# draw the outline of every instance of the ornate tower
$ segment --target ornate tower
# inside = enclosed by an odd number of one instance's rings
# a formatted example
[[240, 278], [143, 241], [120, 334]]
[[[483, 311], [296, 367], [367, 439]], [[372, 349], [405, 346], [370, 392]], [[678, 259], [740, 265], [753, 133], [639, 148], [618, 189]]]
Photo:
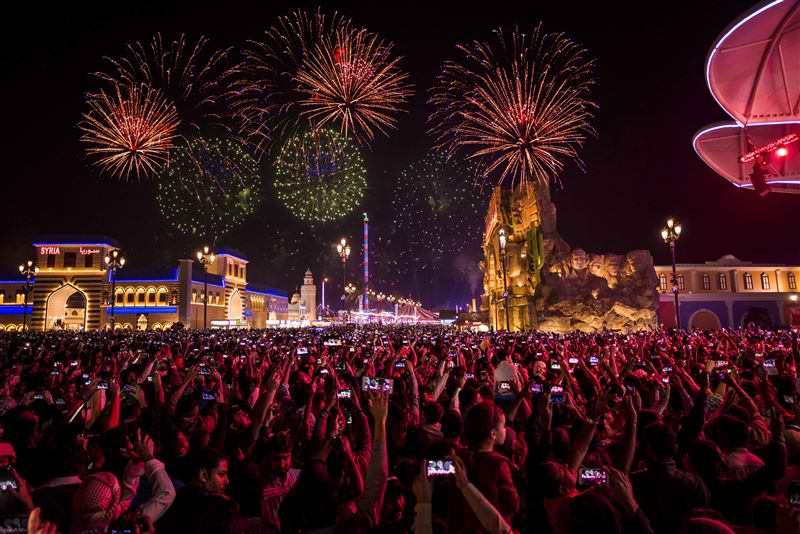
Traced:
[[301, 317], [310, 321], [317, 321], [317, 314], [316, 287], [313, 280], [313, 276], [309, 268], [306, 272], [304, 278], [304, 282], [300, 289], [301, 297], [301, 301], [305, 307], [305, 317]]

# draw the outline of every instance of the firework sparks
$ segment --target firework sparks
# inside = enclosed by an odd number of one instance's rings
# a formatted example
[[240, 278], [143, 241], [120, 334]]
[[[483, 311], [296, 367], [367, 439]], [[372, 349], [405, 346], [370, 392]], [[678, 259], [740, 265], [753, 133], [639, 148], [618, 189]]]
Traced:
[[95, 164], [116, 177], [130, 177], [133, 172], [138, 179], [141, 175], [157, 173], [169, 160], [169, 151], [173, 148], [177, 130], [180, 122], [176, 111], [160, 92], [143, 85], [123, 88], [117, 85], [113, 94], [100, 93], [91, 97], [88, 102], [90, 110], [83, 114], [83, 121], [78, 125], [82, 132], [81, 141], [88, 145], [87, 153], [97, 158]]
[[459, 150], [482, 164], [485, 179], [499, 174], [499, 182], [509, 179], [513, 185], [525, 186], [533, 182], [547, 184], [558, 176], [566, 160], [579, 161], [577, 150], [594, 131], [589, 123], [596, 105], [588, 98], [593, 82], [593, 62], [586, 57], [586, 51], [562, 34], [544, 34], [540, 24], [530, 36], [515, 30], [508, 40], [502, 30], [496, 30], [496, 43], [475, 42], [458, 47], [463, 55], [462, 62], [447, 61], [438, 77], [430, 99], [436, 108], [430, 119], [431, 131], [437, 138], [437, 146], [451, 154]]
[[352, 211], [362, 199], [366, 185], [366, 171], [359, 150], [348, 140], [334, 130], [325, 128], [313, 130], [292, 137], [282, 149], [275, 162], [277, 195], [297, 217], [313, 223], [324, 223], [343, 217]]
[[298, 72], [296, 81], [305, 97], [301, 104], [302, 114], [318, 125], [337, 124], [345, 136], [351, 135], [361, 140], [372, 140], [377, 132], [387, 135], [387, 130], [396, 127], [396, 115], [412, 94], [407, 74], [398, 67], [399, 57], [392, 57], [392, 45], [383, 41], [379, 36], [364, 29], [345, 24], [318, 41]]
[[262, 156], [276, 141], [292, 133], [302, 123], [299, 104], [304, 97], [296, 82], [297, 74], [315, 44], [327, 34], [335, 33], [338, 27], [348, 24], [346, 20], [335, 14], [329, 18], [318, 9], [312, 16], [301, 9], [278, 19], [277, 23], [265, 31], [263, 40], [250, 40], [242, 51], [243, 60], [236, 68], [236, 78], [232, 103], [242, 137]]
[[[439, 152], [430, 152], [426, 157], [413, 163], [401, 172], [395, 188], [393, 199], [396, 226], [403, 231], [414, 250], [421, 251], [421, 260], [429, 262], [438, 268], [442, 258], [452, 258], [471, 246], [478, 249], [480, 241], [482, 221], [477, 215], [486, 209], [490, 188], [481, 189], [478, 184], [479, 172], [476, 166], [456, 158], [448, 158]], [[450, 228], [454, 231], [442, 232], [442, 228]]]
[[223, 106], [234, 71], [229, 65], [229, 56], [231, 48], [219, 50], [210, 49], [208, 38], [201, 37], [192, 45], [184, 34], [180, 34], [176, 39], [166, 44], [159, 32], [148, 43], [136, 42], [127, 44], [127, 54], [118, 58], [105, 57], [112, 65], [111, 73], [99, 72], [94, 74], [102, 80], [117, 85], [131, 86], [145, 84], [158, 90], [174, 105], [183, 123], [198, 131], [200, 121], [218, 123], [223, 120]]
[[215, 241], [254, 213], [261, 200], [261, 182], [256, 163], [238, 144], [228, 139], [206, 139], [199, 137], [176, 148], [173, 160], [157, 182], [157, 199], [162, 217], [182, 234], [197, 240]]

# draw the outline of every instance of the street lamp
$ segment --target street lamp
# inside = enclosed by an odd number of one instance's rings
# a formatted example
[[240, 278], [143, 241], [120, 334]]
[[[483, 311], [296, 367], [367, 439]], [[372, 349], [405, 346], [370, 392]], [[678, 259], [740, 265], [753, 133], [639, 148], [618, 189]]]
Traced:
[[198, 251], [196, 255], [199, 262], [203, 265], [204, 275], [204, 296], [203, 300], [204, 306], [204, 330], [207, 329], [207, 316], [208, 294], [207, 288], [208, 286], [208, 266], [215, 262], [215, 256], [213, 252], [211, 252], [208, 246], [204, 246], [202, 251]]
[[348, 301], [351, 297], [356, 291], [356, 286], [351, 283], [345, 286], [344, 290], [346, 295], [345, 300], [345, 307], [347, 311], [348, 318], [349, 320], [349, 310]]
[[670, 246], [672, 261], [672, 290], [674, 297], [676, 328], [681, 328], [679, 306], [679, 291], [676, 264], [676, 254], [675, 249], [677, 240], [679, 239], [682, 231], [682, 227], [673, 217], [669, 217], [666, 222], [667, 227], [661, 230], [662, 239]]
[[507, 285], [506, 264], [506, 240], [507, 238], [505, 229], [501, 228], [499, 231], [499, 241], [502, 260], [503, 280], [503, 289], [504, 287], [503, 298], [505, 315], [506, 331], [510, 331], [509, 324], [509, 318], [508, 295]]
[[350, 247], [347, 243], [346, 238], [343, 237], [337, 245], [337, 251], [341, 259], [343, 272], [343, 287], [347, 286], [346, 281], [346, 262], [349, 256], [351, 251]]
[[115, 310], [116, 296], [115, 291], [116, 271], [124, 267], [126, 261], [124, 257], [121, 256], [121, 253], [118, 249], [110, 250], [110, 254], [105, 256], [104, 260], [106, 267], [110, 272], [112, 287], [112, 307], [111, 330], [113, 331], [115, 327]]
[[23, 333], [27, 328], [27, 314], [28, 296], [30, 289], [30, 285], [31, 277], [39, 273], [39, 267], [33, 267], [33, 261], [28, 260], [26, 265], [19, 265], [19, 270], [22, 275], [26, 277], [26, 282], [24, 290], [24, 299], [23, 322]]

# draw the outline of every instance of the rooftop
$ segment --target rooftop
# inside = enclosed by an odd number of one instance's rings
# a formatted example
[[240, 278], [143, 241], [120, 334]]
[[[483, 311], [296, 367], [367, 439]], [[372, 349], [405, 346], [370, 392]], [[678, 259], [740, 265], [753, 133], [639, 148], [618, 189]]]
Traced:
[[63, 234], [59, 235], [46, 235], [40, 236], [34, 241], [33, 246], [56, 245], [61, 245], [65, 246], [72, 245], [89, 245], [102, 246], [119, 247], [119, 243], [117, 240], [105, 235], [79, 234]]

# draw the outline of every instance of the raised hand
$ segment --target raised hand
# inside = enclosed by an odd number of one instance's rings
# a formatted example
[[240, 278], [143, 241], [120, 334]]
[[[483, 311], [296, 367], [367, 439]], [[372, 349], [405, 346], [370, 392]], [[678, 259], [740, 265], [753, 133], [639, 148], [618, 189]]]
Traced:
[[426, 504], [431, 503], [433, 487], [427, 476], [427, 461], [422, 459], [420, 472], [414, 480], [412, 484], [412, 490], [418, 503], [422, 503]]

